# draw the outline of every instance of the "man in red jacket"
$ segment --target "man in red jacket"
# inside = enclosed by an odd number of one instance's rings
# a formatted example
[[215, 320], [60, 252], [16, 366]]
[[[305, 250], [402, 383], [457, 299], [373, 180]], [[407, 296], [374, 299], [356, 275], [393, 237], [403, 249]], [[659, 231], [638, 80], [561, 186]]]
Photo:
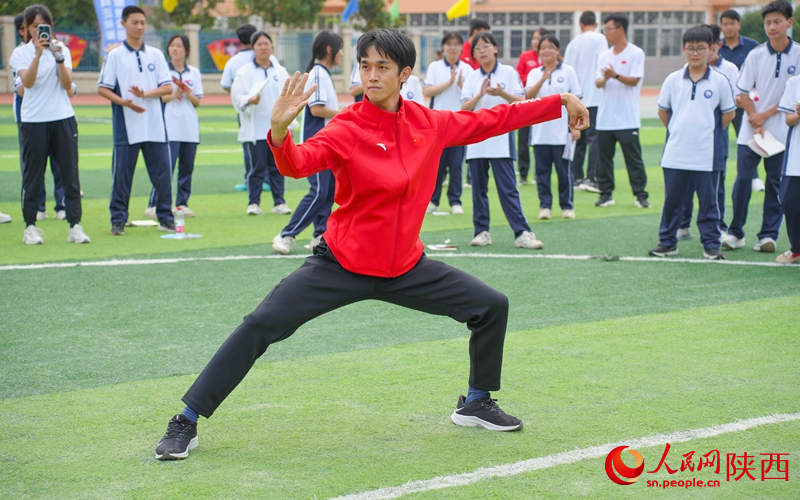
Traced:
[[302, 145], [293, 144], [287, 128], [303, 109], [315, 88], [303, 92], [308, 75], [295, 74], [285, 85], [273, 109], [268, 139], [281, 174], [301, 178], [330, 167], [337, 181], [335, 200], [339, 207], [331, 216], [323, 239], [303, 265], [279, 283], [221, 346], [182, 400], [188, 406], [170, 421], [167, 432], [155, 451], [158, 459], [184, 459], [197, 444], [196, 422], [199, 414], [208, 418], [241, 381], [270, 344], [286, 339], [307, 321], [337, 308], [369, 298], [449, 317], [466, 324], [472, 333], [469, 342], [470, 370], [468, 394], [459, 398], [451, 419], [455, 424], [505, 432], [522, 428], [522, 421], [502, 411], [488, 392], [499, 390], [504, 339], [508, 312], [508, 299], [475, 277], [424, 255], [419, 233], [437, 178], [439, 159], [443, 148], [476, 142], [529, 125], [558, 118], [563, 104], [572, 118], [571, 126], [580, 129], [588, 127], [588, 112], [571, 93], [499, 106], [474, 112], [435, 111], [400, 97], [401, 85], [410, 77], [416, 56], [412, 40], [395, 30], [372, 30], [358, 40], [358, 57], [365, 99], [345, 109], [320, 132]]

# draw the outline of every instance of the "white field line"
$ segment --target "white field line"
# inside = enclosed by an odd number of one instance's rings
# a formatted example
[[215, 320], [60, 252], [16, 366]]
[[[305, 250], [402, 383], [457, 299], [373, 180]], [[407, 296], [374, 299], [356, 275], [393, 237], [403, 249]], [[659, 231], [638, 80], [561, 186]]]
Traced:
[[707, 438], [735, 432], [744, 431], [756, 427], [792, 421], [800, 420], [800, 412], [787, 414], [779, 414], [742, 420], [737, 422], [704, 428], [661, 434], [575, 450], [493, 467], [480, 468], [472, 472], [438, 477], [429, 480], [412, 481], [400, 486], [383, 488], [337, 497], [333, 500], [380, 500], [393, 499], [409, 494], [465, 485], [496, 477], [507, 477], [524, 473], [606, 456], [610, 451], [618, 446], [628, 446], [632, 449], [637, 449]]
[[[240, 149], [198, 149], [198, 153], [207, 154], [235, 153], [243, 151]], [[80, 157], [111, 157], [113, 152], [104, 152], [82, 153], [79, 154]], [[7, 154], [3, 155], [0, 155], [0, 159], [15, 159], [19, 158], [19, 154]]]
[[[212, 261], [222, 261], [288, 259], [304, 259], [310, 255], [240, 255], [238, 256], [204, 257], [147, 259], [115, 259], [99, 261], [87, 261], [0, 266], [0, 271], [21, 270], [31, 270], [53, 268], [92, 267], [105, 267], [139, 265], [168, 264], [187, 262]], [[603, 260], [602, 256], [582, 255], [548, 254], [496, 254], [460, 253], [432, 253], [431, 257], [454, 258], [500, 259], [542, 259], [565, 260]], [[800, 266], [789, 265], [772, 262], [725, 261], [715, 261], [704, 259], [667, 258], [639, 257], [623, 257], [617, 260], [627, 262], [672, 263], [755, 266], [764, 267], [791, 267], [800, 270]]]

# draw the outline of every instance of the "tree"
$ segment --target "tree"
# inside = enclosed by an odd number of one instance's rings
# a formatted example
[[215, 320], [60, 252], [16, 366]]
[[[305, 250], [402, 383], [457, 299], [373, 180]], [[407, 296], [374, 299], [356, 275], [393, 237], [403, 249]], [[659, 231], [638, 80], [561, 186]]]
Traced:
[[[759, 10], [754, 10], [744, 14], [741, 18], [741, 27], [740, 34], [755, 39], [761, 43], [765, 42], [768, 38], [764, 30], [764, 23]], [[792, 35], [793, 40], [800, 42], [800, 17], [800, 6], [794, 10], [793, 16], [794, 20], [794, 25]]]
[[160, 1], [154, 9], [151, 21], [158, 29], [168, 25], [181, 26], [188, 24], [199, 24], [203, 28], [210, 28], [214, 25], [215, 17], [210, 15], [220, 0], [179, 0], [173, 12], [169, 13], [164, 10]]
[[384, 0], [359, 0], [359, 11], [355, 16], [364, 20], [367, 30], [375, 28], [394, 28], [404, 25], [399, 19], [393, 20], [389, 12], [385, 10]]
[[[97, 20], [93, 2], [89, 0], [59, 0], [51, 2], [43, 2], [48, 8], [53, 16], [55, 26], [57, 30], [75, 29], [97, 29]], [[27, 6], [37, 3], [30, 0], [0, 0], [0, 15], [4, 15], [15, 16], [23, 12]]]
[[250, 15], [259, 15], [273, 26], [282, 23], [292, 27], [298, 27], [308, 23], [313, 23], [316, 19], [324, 4], [324, 0], [236, 0], [236, 6], [243, 14]]

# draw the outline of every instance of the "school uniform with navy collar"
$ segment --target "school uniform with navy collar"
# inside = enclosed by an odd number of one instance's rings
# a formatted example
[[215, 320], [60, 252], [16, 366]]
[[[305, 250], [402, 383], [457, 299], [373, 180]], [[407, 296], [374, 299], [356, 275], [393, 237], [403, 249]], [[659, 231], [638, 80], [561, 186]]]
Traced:
[[736, 106], [731, 86], [726, 77], [707, 66], [705, 74], [696, 82], [691, 79], [688, 64], [684, 68], [670, 74], [662, 84], [658, 99], [658, 107], [670, 113], [667, 129], [667, 137], [661, 162], [665, 184], [665, 199], [659, 234], [660, 246], [670, 248], [677, 246], [677, 233], [682, 217], [684, 201], [688, 192], [696, 189], [699, 200], [697, 223], [704, 249], [718, 249], [720, 245], [720, 233], [719, 226], [721, 215], [717, 194], [721, 167], [725, 160], [723, 135], [727, 130], [722, 128], [722, 115], [735, 110]]
[[[43, 187], [48, 155], [57, 160], [51, 165], [51, 169], [57, 170], [63, 186], [66, 217], [72, 227], [80, 222], [82, 215], [78, 169], [78, 130], [73, 109], [66, 90], [61, 86], [58, 70], [59, 64], [72, 65], [70, 50], [63, 46], [62, 53], [65, 61], [58, 63], [50, 50], [44, 50], [39, 59], [37, 75], [32, 88], [25, 88], [25, 94], [19, 105], [19, 129], [22, 175], [22, 208], [26, 227], [35, 224]], [[15, 74], [28, 69], [34, 60], [36, 51], [32, 40], [15, 48], [8, 62]]]
[[[731, 63], [736, 67], [737, 71], [740, 70], [750, 51], [759, 45], [759, 42], [751, 38], [745, 36], [739, 35], [739, 41], [734, 48], [729, 48], [725, 42], [719, 50], [720, 57]], [[732, 122], [735, 131], [738, 137], [744, 113], [743, 108], [737, 108], [736, 116]], [[735, 87], [738, 77], [731, 80]]]
[[[782, 170], [781, 188], [779, 197], [785, 217], [787, 234], [791, 245], [791, 251], [796, 254], [800, 253], [800, 125], [796, 125], [789, 128], [787, 135], [786, 148]], [[795, 114], [800, 98], [800, 76], [794, 76], [787, 81], [783, 95], [779, 103], [779, 113], [785, 124], [785, 116]]]
[[[449, 171], [449, 181], [447, 193], [449, 203], [451, 207], [462, 204], [461, 198], [463, 187], [463, 176], [462, 169], [465, 157], [466, 146], [457, 146], [444, 149], [440, 159], [437, 182], [430, 202], [439, 207], [440, 203], [443, 183]], [[429, 107], [436, 110], [459, 111], [461, 102], [461, 89], [458, 85], [458, 75], [456, 81], [438, 95], [431, 97]], [[435, 86], [450, 81], [454, 65], [449, 64], [445, 57], [441, 60], [432, 62], [427, 70], [423, 85], [425, 87]], [[459, 59], [455, 65], [456, 71], [461, 73], [462, 83], [474, 71], [471, 66]]]
[[[189, 99], [182, 95], [164, 104], [164, 113], [171, 158], [170, 171], [171, 179], [178, 163], [178, 181], [175, 206], [188, 206], [188, 201], [191, 194], [192, 177], [197, 149], [200, 139], [198, 114], [194, 106]], [[171, 76], [180, 80], [190, 89], [195, 97], [202, 98], [204, 94], [201, 74], [198, 68], [185, 64], [183, 71], [178, 71], [170, 61], [168, 65]], [[153, 188], [149, 206], [155, 206], [156, 192]], [[178, 86], [173, 83], [173, 92]]]
[[[721, 132], [723, 142], [722, 149], [724, 158], [722, 162], [715, 163], [714, 170], [720, 177], [718, 184], [717, 197], [721, 215], [720, 220], [720, 230], [725, 233], [728, 227], [725, 221], [725, 212], [726, 178], [727, 162], [729, 155], [729, 137], [728, 126]], [[735, 86], [738, 76], [738, 68], [732, 63], [720, 57], [709, 67], [726, 77], [729, 82], [734, 98], [739, 94], [738, 90]], [[684, 203], [684, 210], [680, 228], [687, 229], [690, 227], [692, 218], [694, 194], [694, 188], [688, 193]], [[741, 108], [737, 108], [737, 113], [740, 109]]]
[[[756, 112], [762, 112], [777, 105], [781, 98], [786, 82], [797, 73], [800, 66], [800, 44], [791, 40], [783, 52], [776, 52], [768, 41], [752, 50], [748, 55], [741, 69], [737, 83], [738, 90], [746, 95], [754, 88], [759, 91], [759, 100], [753, 103]], [[729, 234], [740, 240], [745, 238], [744, 226], [746, 222], [752, 190], [751, 180], [762, 158], [747, 145], [754, 133], [745, 113], [738, 139], [737, 166], [737, 175], [732, 192], [733, 216], [729, 229]], [[784, 152], [764, 159], [766, 174], [765, 191], [761, 229], [757, 236], [759, 241], [769, 238], [777, 242], [783, 214], [778, 196]], [[781, 112], [769, 117], [763, 126], [764, 130], [770, 132], [777, 141], [785, 143], [789, 131]]]
[[[335, 181], [333, 174], [328, 168], [312, 175], [307, 178], [310, 185], [310, 190], [304, 197], [294, 212], [289, 223], [280, 233], [281, 238], [288, 236], [295, 237], [313, 222], [314, 226], [314, 238], [321, 236], [326, 230], [334, 199]], [[317, 63], [311, 70], [305, 88], [306, 92], [315, 83], [317, 88], [308, 101], [308, 105], [304, 109], [303, 125], [301, 133], [301, 142], [305, 142], [321, 130], [331, 119], [316, 117], [310, 112], [311, 106], [320, 105], [333, 109], [338, 109], [338, 96], [329, 70], [321, 64]]]
[[[572, 148], [572, 139], [569, 127], [569, 115], [562, 106], [562, 118], [546, 123], [534, 125], [530, 128], [530, 145], [534, 147], [535, 169], [540, 208], [551, 209], [553, 201], [550, 184], [551, 176], [551, 166], [555, 166], [558, 182], [560, 206], [562, 210], [573, 210], [573, 175], [570, 160], [564, 157], [565, 149]], [[582, 91], [575, 68], [565, 63], [559, 62], [548, 80], [543, 83], [536, 97], [544, 97], [569, 92], [582, 99]], [[527, 88], [532, 88], [541, 80], [546, 68], [542, 66], [530, 71], [527, 77]]]
[[137, 98], [128, 90], [132, 86], [137, 86], [144, 91], [150, 91], [172, 82], [167, 62], [161, 50], [143, 43], [138, 50], [124, 42], [109, 52], [101, 70], [98, 86], [110, 89], [123, 99], [129, 99], [145, 109], [145, 113], [138, 113], [129, 108], [112, 103], [112, 113], [114, 144], [112, 164], [112, 189], [109, 207], [112, 225], [127, 222], [129, 215], [128, 211], [134, 172], [140, 151], [143, 155], [148, 174], [156, 192], [156, 215], [161, 224], [173, 222], [170, 166], [171, 162], [163, 105], [160, 98]]
[[[514, 165], [516, 154], [515, 133], [511, 132], [467, 146], [466, 157], [470, 172], [472, 184], [474, 236], [490, 229], [490, 221], [488, 194], [489, 170], [491, 166], [503, 211], [516, 237], [520, 236], [523, 232], [531, 230], [523, 211], [517, 186]], [[489, 78], [491, 87], [501, 87], [511, 94], [524, 97], [524, 91], [519, 75], [513, 67], [497, 62], [495, 66], [488, 74], [481, 67], [469, 75], [462, 84], [461, 101], [465, 102], [479, 94], [485, 78]], [[503, 97], [484, 94], [476, 104], [474, 111], [508, 103]]]
[[[349, 88], [351, 89], [357, 86], [361, 86], [362, 84], [360, 73], [360, 67], [358, 63], [355, 63], [351, 71]], [[364, 97], [364, 92], [354, 96], [354, 102], [362, 102]]]
[[[275, 100], [277, 99], [288, 76], [286, 70], [281, 66], [276, 66], [271, 62], [267, 68], [263, 68], [255, 60], [243, 66], [237, 71], [231, 91], [232, 102], [239, 115], [240, 128], [238, 138], [245, 147], [245, 153], [248, 169], [247, 182], [249, 205], [260, 205], [261, 200], [262, 186], [265, 180], [269, 179], [274, 206], [285, 204], [284, 193], [284, 178], [278, 170], [273, 156], [266, 142], [267, 133], [270, 128], [270, 118]], [[252, 87], [265, 81], [267, 82], [261, 94], [261, 98], [258, 104], [248, 104]]]

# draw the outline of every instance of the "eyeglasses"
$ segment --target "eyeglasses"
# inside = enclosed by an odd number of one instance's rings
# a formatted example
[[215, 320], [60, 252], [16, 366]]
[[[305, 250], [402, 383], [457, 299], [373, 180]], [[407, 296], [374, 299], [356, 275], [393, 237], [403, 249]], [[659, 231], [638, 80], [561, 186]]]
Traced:
[[478, 45], [474, 47], [475, 51], [484, 51], [491, 50], [494, 46], [490, 44], [485, 44], [481, 45]]
[[688, 54], [692, 54], [699, 55], [709, 50], [709, 47], [689, 48], [684, 47], [684, 51]]
[[610, 28], [604, 28], [602, 31], [603, 34], [606, 34], [610, 32], [621, 28], [619, 27], [615, 27], [617, 26]]

